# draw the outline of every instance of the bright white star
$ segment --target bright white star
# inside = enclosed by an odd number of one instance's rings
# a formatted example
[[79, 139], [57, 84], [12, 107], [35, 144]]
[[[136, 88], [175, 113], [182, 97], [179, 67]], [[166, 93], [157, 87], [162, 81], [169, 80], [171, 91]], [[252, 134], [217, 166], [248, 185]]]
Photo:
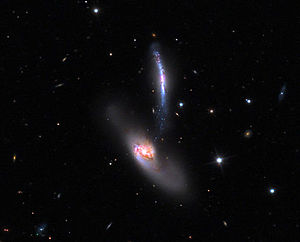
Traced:
[[216, 159], [217, 163], [220, 163], [218, 164], [222, 163], [223, 159], [219, 157]]
[[245, 99], [245, 101], [249, 104], [252, 102], [251, 99]]

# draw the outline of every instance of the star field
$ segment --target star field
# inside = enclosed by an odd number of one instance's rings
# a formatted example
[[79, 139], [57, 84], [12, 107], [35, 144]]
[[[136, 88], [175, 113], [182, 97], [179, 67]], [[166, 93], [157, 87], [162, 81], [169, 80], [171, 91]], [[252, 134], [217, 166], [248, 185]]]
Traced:
[[[1, 1], [1, 81], [2, 113], [0, 183], [2, 193], [0, 212], [0, 241], [265, 241], [299, 241], [300, 207], [298, 180], [300, 169], [296, 90], [297, 78], [295, 64], [296, 42], [294, 34], [294, 21], [290, 17], [295, 11], [287, 3], [234, 1], [230, 3], [219, 1], [166, 1], [159, 3], [139, 1], [69, 1], [20, 2]], [[159, 148], [160, 159], [171, 164], [174, 158], [185, 180], [183, 185], [187, 192], [183, 195], [169, 194], [160, 183], [145, 177], [136, 166], [123, 139], [132, 127], [139, 127]], [[159, 135], [155, 134], [158, 106], [158, 90], [154, 83], [158, 71], [150, 51], [154, 42], [159, 46], [159, 56], [163, 61], [163, 80], [167, 80], [166, 91], [168, 110], [163, 118], [165, 131]], [[115, 120], [106, 111], [111, 104], [116, 104], [128, 121], [127, 125], [115, 125]]]

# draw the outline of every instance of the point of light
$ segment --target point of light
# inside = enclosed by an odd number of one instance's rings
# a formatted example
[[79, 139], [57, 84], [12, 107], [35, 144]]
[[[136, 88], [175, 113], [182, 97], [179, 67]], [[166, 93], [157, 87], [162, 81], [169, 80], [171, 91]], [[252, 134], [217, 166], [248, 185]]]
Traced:
[[245, 99], [245, 101], [249, 104], [251, 104], [252, 100], [251, 102], [251, 99]]
[[272, 194], [276, 193], [275, 192], [275, 190], [276, 189], [272, 188], [268, 191]]
[[185, 106], [184, 105], [183, 102], [180, 102], [179, 105], [181, 107]]
[[93, 11], [93, 12], [97, 14], [99, 11], [99, 9], [98, 8], [94, 8]]
[[222, 163], [223, 159], [219, 157], [216, 159], [217, 163], [220, 163], [218, 164]]

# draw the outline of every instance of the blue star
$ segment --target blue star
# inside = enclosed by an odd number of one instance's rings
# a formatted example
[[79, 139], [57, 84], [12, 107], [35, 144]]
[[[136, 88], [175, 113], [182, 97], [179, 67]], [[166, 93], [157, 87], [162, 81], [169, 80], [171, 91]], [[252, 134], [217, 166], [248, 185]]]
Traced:
[[276, 189], [272, 188], [268, 191], [272, 194], [276, 193], [275, 192], [275, 190]]
[[245, 99], [245, 101], [249, 104], [251, 104], [252, 100], [250, 99]]

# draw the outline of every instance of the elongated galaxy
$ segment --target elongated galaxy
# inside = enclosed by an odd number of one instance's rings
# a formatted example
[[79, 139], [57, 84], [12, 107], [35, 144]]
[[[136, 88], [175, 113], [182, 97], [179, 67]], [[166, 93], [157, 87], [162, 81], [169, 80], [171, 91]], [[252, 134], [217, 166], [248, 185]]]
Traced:
[[165, 122], [167, 114], [166, 99], [166, 78], [164, 66], [163, 66], [160, 54], [158, 50], [153, 50], [153, 53], [155, 61], [159, 74], [159, 87], [160, 101], [158, 107], [157, 116], [159, 123], [160, 131], [162, 131], [165, 127]]
[[166, 77], [165, 79], [165, 71], [161, 61], [160, 55], [158, 51], [154, 51], [154, 55], [157, 66], [159, 71], [160, 81], [160, 87], [161, 97], [162, 105], [164, 105], [164, 99], [166, 90], [165, 89], [166, 82], [165, 81]]

